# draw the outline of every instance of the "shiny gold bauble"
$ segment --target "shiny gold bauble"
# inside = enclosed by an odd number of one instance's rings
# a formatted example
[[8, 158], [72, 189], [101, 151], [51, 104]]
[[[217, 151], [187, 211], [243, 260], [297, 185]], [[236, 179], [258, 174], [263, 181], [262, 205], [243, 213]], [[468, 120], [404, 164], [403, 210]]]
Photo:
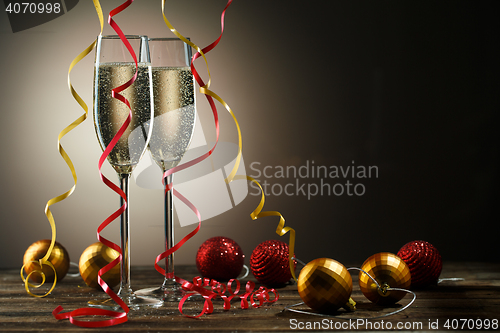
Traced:
[[363, 264], [361, 268], [376, 280], [383, 289], [380, 290], [370, 277], [362, 272], [359, 275], [359, 283], [362, 293], [371, 301], [376, 304], [385, 305], [394, 304], [403, 298], [407, 293], [403, 291], [397, 291], [385, 290], [389, 287], [407, 289], [411, 286], [411, 277], [409, 267], [401, 258], [394, 254], [386, 252], [382, 252], [369, 257]]
[[[101, 288], [98, 282], [98, 271], [114, 260], [119, 257], [119, 253], [115, 250], [107, 246], [100, 242], [97, 242], [92, 244], [84, 250], [80, 258], [79, 267], [80, 274], [87, 285], [93, 288]], [[120, 266], [118, 263], [101, 277], [111, 289], [112, 288], [120, 283]]]
[[304, 303], [311, 308], [320, 312], [329, 312], [334, 311], [343, 306], [348, 302], [352, 291], [352, 279], [346, 268], [340, 263], [335, 260], [327, 258], [319, 258], [308, 263], [300, 272], [297, 285], [299, 294]]
[[[40, 240], [29, 246], [24, 255], [23, 261], [25, 274], [28, 274], [34, 271], [40, 271], [39, 259], [41, 259], [46, 255], [52, 240], [46, 239], [44, 240]], [[55, 268], [57, 275], [57, 281], [61, 281], [65, 276], [69, 270], [70, 260], [69, 255], [65, 248], [60, 243], [55, 242], [53, 249], [48, 259], [48, 260]], [[54, 282], [54, 270], [47, 264], [41, 266], [41, 271], [44, 273], [46, 282]], [[29, 280], [40, 284], [43, 280], [42, 274], [35, 272], [30, 276]]]

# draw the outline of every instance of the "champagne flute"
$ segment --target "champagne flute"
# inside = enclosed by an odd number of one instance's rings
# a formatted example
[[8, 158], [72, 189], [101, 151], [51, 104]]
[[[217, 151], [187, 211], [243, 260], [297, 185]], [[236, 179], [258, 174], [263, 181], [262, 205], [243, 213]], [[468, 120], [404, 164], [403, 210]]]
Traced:
[[[129, 308], [136, 309], [142, 306], [155, 306], [159, 304], [158, 300], [136, 296], [131, 287], [130, 276], [129, 199], [129, 181], [132, 170], [138, 163], [146, 149], [152, 130], [152, 122], [153, 105], [151, 79], [151, 68], [147, 36], [126, 36], [137, 57], [137, 76], [135, 81], [127, 88], [119, 93], [130, 102], [130, 109], [126, 104], [112, 96], [112, 90], [124, 84], [132, 78], [136, 71], [136, 65], [130, 53], [119, 36], [98, 36], [95, 61], [94, 90], [94, 103], [93, 112], [95, 129], [101, 148], [105, 150], [117, 133], [131, 112], [131, 122], [107, 157], [108, 161], [117, 173], [121, 190], [125, 193], [126, 201], [125, 211], [121, 215], [121, 247], [122, 251], [120, 288], [117, 294]], [[121, 308], [113, 299], [109, 298], [104, 300], [90, 301], [88, 305], [117, 310]], [[124, 200], [120, 195], [120, 206], [124, 205]]]
[[[150, 38], [149, 43], [151, 52], [154, 104], [154, 121], [153, 130], [149, 144], [151, 155], [164, 174], [168, 170], [178, 165], [189, 145], [193, 135], [196, 117], [194, 86], [193, 76], [190, 68], [191, 52], [191, 47], [178, 38]], [[154, 297], [163, 301], [173, 301], [180, 300], [184, 293], [180, 284], [175, 281], [174, 274], [174, 254], [172, 253], [165, 259], [166, 275], [162, 287], [144, 289], [137, 291], [138, 295]], [[170, 249], [174, 246], [173, 201], [172, 191], [165, 191], [165, 226], [166, 250]], [[168, 184], [173, 182], [173, 173], [164, 179], [165, 190]]]

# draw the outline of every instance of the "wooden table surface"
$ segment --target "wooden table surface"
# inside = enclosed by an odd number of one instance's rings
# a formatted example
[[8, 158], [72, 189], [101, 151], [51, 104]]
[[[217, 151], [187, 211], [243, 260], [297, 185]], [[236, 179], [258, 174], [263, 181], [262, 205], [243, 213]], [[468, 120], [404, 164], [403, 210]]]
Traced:
[[[276, 332], [306, 330], [328, 331], [347, 330], [400, 330], [435, 331], [435, 323], [440, 330], [452, 330], [485, 327], [489, 324], [491, 330], [499, 331], [500, 309], [500, 263], [453, 263], [444, 263], [441, 278], [460, 278], [464, 280], [455, 281], [449, 280], [424, 290], [415, 290], [417, 297], [414, 303], [407, 309], [392, 316], [371, 320], [359, 319], [378, 316], [394, 311], [405, 305], [412, 299], [411, 295], [406, 296], [394, 307], [382, 307], [374, 305], [363, 296], [357, 284], [357, 274], [353, 273], [353, 292], [352, 297], [357, 303], [357, 310], [351, 313], [339, 312], [333, 317], [321, 317], [284, 311], [284, 307], [301, 302], [296, 285], [291, 285], [278, 289], [279, 298], [277, 302], [256, 308], [241, 309], [239, 301], [233, 300], [231, 310], [224, 310], [220, 300], [214, 302], [214, 312], [197, 319], [188, 318], [179, 313], [176, 304], [164, 308], [130, 311], [128, 322], [115, 326], [98, 329], [81, 328], [73, 325], [67, 320], [56, 321], [51, 313], [60, 304], [66, 312], [86, 306], [88, 300], [106, 297], [105, 293], [86, 287], [81, 277], [67, 277], [58, 283], [53, 293], [44, 298], [35, 298], [27, 295], [17, 270], [0, 270], [0, 331], [19, 331], [42, 330], [51, 332], [106, 331], [154, 332], [158, 331], [231, 332]], [[135, 289], [160, 285], [162, 281], [161, 276], [152, 268], [132, 267], [132, 284]], [[176, 271], [177, 275], [187, 280], [192, 280], [198, 274], [194, 266], [177, 266]], [[187, 313], [193, 315], [200, 312], [202, 303], [193, 301], [185, 307]], [[308, 310], [304, 305], [296, 308]]]

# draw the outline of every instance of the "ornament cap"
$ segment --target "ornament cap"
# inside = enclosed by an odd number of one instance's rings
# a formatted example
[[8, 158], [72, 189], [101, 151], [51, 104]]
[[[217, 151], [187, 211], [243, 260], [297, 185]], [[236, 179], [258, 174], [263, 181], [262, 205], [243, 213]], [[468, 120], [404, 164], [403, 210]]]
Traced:
[[382, 282], [380, 285], [380, 287], [377, 287], [377, 290], [379, 294], [383, 297], [385, 297], [389, 296], [391, 292], [391, 291], [387, 289], [391, 287], [385, 282]]
[[356, 310], [356, 302], [351, 298], [350, 297], [348, 301], [343, 307], [344, 309], [352, 312]]

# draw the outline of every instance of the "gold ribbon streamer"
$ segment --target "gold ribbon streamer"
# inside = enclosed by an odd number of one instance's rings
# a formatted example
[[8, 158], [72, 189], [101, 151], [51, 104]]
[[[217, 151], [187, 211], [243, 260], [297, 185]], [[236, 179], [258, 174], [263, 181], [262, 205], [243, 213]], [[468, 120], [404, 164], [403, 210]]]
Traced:
[[263, 217], [270, 216], [279, 216], [280, 220], [277, 227], [276, 232], [279, 236], [282, 236], [289, 232], [290, 232], [289, 239], [289, 265], [292, 276], [295, 281], [297, 280], [294, 270], [295, 265], [293, 260], [295, 243], [295, 230], [290, 227], [285, 227], [285, 220], [283, 216], [279, 212], [275, 211], [266, 211], [262, 212], [263, 207], [265, 202], [265, 195], [263, 190], [259, 182], [253, 178], [249, 176], [245, 175], [238, 175], [234, 177], [234, 180], [245, 179], [254, 183], [260, 188], [261, 192], [261, 201], [257, 207], [250, 215], [253, 220]]
[[199, 88], [201, 93], [212, 97], [215, 99], [225, 107], [232, 117], [237, 129], [238, 137], [238, 151], [234, 167], [228, 176], [224, 181], [228, 184], [234, 180], [245, 179], [253, 182], [258, 185], [261, 190], [261, 200], [258, 206], [250, 215], [253, 220], [263, 217], [270, 216], [279, 216], [280, 218], [276, 232], [279, 236], [283, 236], [288, 232], [290, 232], [289, 243], [289, 262], [291, 274], [294, 280], [297, 281], [294, 270], [294, 263], [293, 259], [295, 239], [295, 230], [290, 227], [284, 227], [285, 223], [284, 217], [278, 211], [268, 211], [262, 212], [265, 200], [265, 195], [260, 183], [250, 176], [242, 175], [235, 176], [241, 162], [242, 150], [242, 140], [240, 127], [235, 115], [227, 103], [219, 96], [214, 92], [209, 89], [211, 82], [211, 76], [208, 66], [208, 62], [204, 54], [200, 48], [180, 34], [169, 22], [164, 13], [165, 0], [163, 0], [161, 5], [163, 18], [170, 31], [174, 33], [177, 37], [198, 51], [204, 59], [207, 69], [208, 76], [209, 78], [207, 83]]
[[[70, 74], [74, 66], [92, 51], [96, 45], [97, 39], [77, 56], [70, 64], [68, 72], [68, 83], [69, 89], [73, 97], [83, 109], [85, 113], [79, 117], [59, 133], [57, 142], [58, 146], [58, 151], [68, 166], [72, 174], [74, 185], [66, 192], [49, 200], [45, 207], [45, 213], [51, 228], [51, 242], [45, 256], [39, 260], [40, 270], [31, 271], [25, 278], [23, 273], [25, 265], [21, 267], [20, 275], [25, 284], [25, 288], [28, 294], [35, 297], [44, 297], [50, 294], [56, 286], [57, 278], [56, 269], [49, 260], [51, 254], [55, 244], [56, 236], [56, 227], [53, 215], [49, 207], [68, 198], [75, 190], [77, 183], [77, 177], [75, 168], [69, 156], [60, 143], [63, 137], [79, 125], [85, 121], [88, 116], [88, 107], [72, 86], [70, 78]], [[33, 294], [29, 288], [38, 288], [45, 283], [45, 275], [42, 270], [43, 265], [48, 265], [54, 272], [54, 281], [50, 289], [46, 294], [40, 295]], [[100, 34], [102, 34], [104, 21], [101, 7], [98, 0], [93, 0], [100, 23]], [[29, 282], [29, 277], [34, 273], [39, 273], [42, 277], [42, 281], [39, 285], [34, 285]]]
[[233, 179], [236, 173], [240, 163], [242, 152], [242, 141], [240, 128], [236, 118], [233, 112], [227, 103], [220, 97], [215, 93], [209, 89], [211, 82], [211, 76], [206, 57], [201, 48], [200, 48], [180, 34], [170, 23], [166, 17], [164, 13], [164, 8], [165, 0], [162, 0], [162, 12], [163, 18], [166, 24], [171, 31], [180, 39], [198, 51], [203, 58], [205, 62], [207, 70], [208, 78], [208, 82], [203, 86], [199, 88], [201, 93], [210, 96], [214, 98], [226, 108], [233, 118], [237, 129], [238, 135], [238, 152], [235, 165], [229, 175], [225, 180], [226, 183], [230, 183]]

